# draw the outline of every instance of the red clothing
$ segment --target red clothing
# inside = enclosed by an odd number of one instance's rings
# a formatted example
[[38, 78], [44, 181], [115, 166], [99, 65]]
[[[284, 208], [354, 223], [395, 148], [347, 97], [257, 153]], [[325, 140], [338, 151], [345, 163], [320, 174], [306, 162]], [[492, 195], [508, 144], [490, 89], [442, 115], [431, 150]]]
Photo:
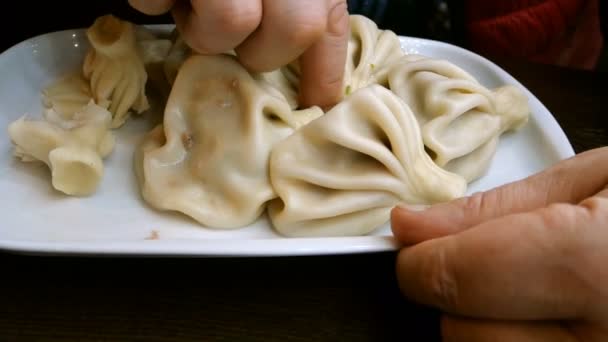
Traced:
[[597, 63], [604, 41], [601, 33], [598, 2], [602, 0], [466, 0], [466, 26], [469, 43], [472, 49], [484, 54], [503, 55], [526, 58], [533, 61], [585, 69], [593, 69]]

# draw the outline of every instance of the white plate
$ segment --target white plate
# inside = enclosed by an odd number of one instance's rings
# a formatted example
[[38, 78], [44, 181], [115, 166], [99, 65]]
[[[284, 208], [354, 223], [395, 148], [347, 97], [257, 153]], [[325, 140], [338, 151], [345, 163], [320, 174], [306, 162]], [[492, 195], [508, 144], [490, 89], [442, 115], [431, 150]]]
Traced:
[[[113, 154], [105, 161], [106, 173], [98, 193], [88, 198], [76, 198], [63, 196], [51, 188], [48, 171], [44, 165], [25, 164], [13, 158], [11, 142], [6, 132], [0, 142], [0, 249], [23, 253], [142, 255], [253, 256], [278, 256], [353, 253], [387, 251], [395, 249], [388, 224], [369, 236], [341, 238], [283, 238], [274, 233], [265, 217], [251, 226], [240, 230], [222, 231], [204, 229], [185, 217], [154, 211], [141, 200], [132, 170], [132, 156], [135, 142], [151, 127], [145, 120], [132, 120], [117, 133], [118, 145]], [[405, 51], [447, 59], [470, 72], [489, 88], [509, 83], [519, 86], [530, 98], [532, 117], [527, 126], [516, 133], [503, 136], [490, 169], [486, 176], [470, 186], [469, 193], [487, 189], [531, 175], [562, 159], [572, 156], [574, 152], [567, 138], [550, 113], [533, 95], [511, 76], [488, 60], [463, 49], [439, 42], [401, 37]], [[7, 125], [27, 112], [36, 117], [40, 115], [40, 90], [57, 77], [80, 67], [84, 53], [88, 46], [83, 30], [67, 30], [34, 37], [9, 49], [0, 55], [0, 125], [5, 133]], [[152, 27], [167, 33], [173, 26], [162, 25]], [[158, 231], [158, 240], [147, 239], [153, 231]]]

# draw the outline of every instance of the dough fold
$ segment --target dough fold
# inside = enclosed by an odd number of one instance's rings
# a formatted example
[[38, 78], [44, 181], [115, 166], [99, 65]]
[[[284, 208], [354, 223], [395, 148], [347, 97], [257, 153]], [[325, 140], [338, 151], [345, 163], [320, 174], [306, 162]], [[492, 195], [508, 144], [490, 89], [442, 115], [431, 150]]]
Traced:
[[43, 162], [48, 166], [51, 172], [51, 180], [53, 188], [68, 195], [79, 196], [87, 196], [93, 194], [97, 189], [103, 177], [103, 159], [109, 155], [114, 147], [114, 139], [109, 129], [111, 121], [111, 114], [104, 108], [97, 105], [92, 100], [79, 111], [75, 112], [71, 118], [63, 118], [57, 114], [45, 114], [55, 121], [41, 120], [29, 120], [23, 117], [11, 123], [8, 128], [8, 132], [14, 147], [14, 155], [24, 162]]
[[527, 122], [530, 111], [526, 96], [518, 88], [509, 85], [494, 89], [489, 89], [482, 85], [471, 75], [459, 67], [445, 60], [416, 55], [406, 55], [393, 65], [386, 67], [379, 81], [385, 85], [408, 104], [414, 113], [421, 128], [423, 141], [436, 163], [448, 170], [461, 174], [470, 182], [482, 176], [487, 170], [495, 153], [499, 137], [505, 132], [517, 129]]
[[424, 151], [421, 134], [415, 118], [406, 103], [386, 89], [378, 85], [370, 85], [355, 92], [324, 115], [308, 124], [280, 143], [272, 151], [270, 162], [271, 183], [280, 198], [272, 201], [268, 209], [269, 215], [276, 230], [285, 236], [335, 236], [364, 235], [376, 229], [389, 220], [390, 210], [400, 202], [425, 205], [451, 200], [463, 195], [467, 186], [464, 178], [439, 168]]
[[150, 106], [145, 92], [148, 77], [136, 35], [135, 25], [127, 21], [122, 20], [111, 15], [107, 15], [97, 18], [92, 26], [87, 29], [86, 33], [91, 46], [84, 60], [82, 69], [85, 79], [89, 82], [92, 95], [96, 103], [100, 103], [104, 101], [110, 101], [109, 110], [113, 115], [111, 127], [116, 128], [123, 125], [132, 111], [139, 114], [147, 110]]

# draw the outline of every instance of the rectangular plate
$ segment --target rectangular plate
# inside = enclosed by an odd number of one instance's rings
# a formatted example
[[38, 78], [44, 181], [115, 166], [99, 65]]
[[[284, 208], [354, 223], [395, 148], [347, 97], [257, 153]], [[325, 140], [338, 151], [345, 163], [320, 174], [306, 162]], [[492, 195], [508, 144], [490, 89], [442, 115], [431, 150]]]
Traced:
[[[226, 231], [205, 229], [186, 217], [156, 211], [147, 206], [141, 199], [132, 167], [134, 147], [144, 133], [152, 127], [144, 118], [131, 120], [116, 133], [118, 143], [114, 152], [105, 162], [105, 175], [97, 193], [89, 198], [78, 198], [63, 196], [51, 187], [49, 170], [42, 164], [24, 163], [13, 157], [10, 139], [6, 132], [0, 142], [0, 249], [27, 254], [47, 254], [209, 256], [277, 256], [331, 254], [389, 251], [396, 249], [387, 224], [370, 236], [327, 238], [285, 238], [275, 234], [265, 216], [247, 228]], [[510, 83], [521, 88], [529, 96], [532, 113], [530, 122], [522, 129], [502, 136], [497, 152], [488, 173], [470, 186], [468, 193], [484, 190], [531, 175], [562, 159], [572, 156], [574, 152], [566, 136], [553, 117], [537, 98], [506, 72], [491, 62], [469, 51], [447, 44], [429, 40], [400, 37], [405, 51], [449, 60], [472, 74], [484, 85], [491, 88]], [[35, 37], [14, 46], [0, 55], [0, 125], [5, 131], [9, 123], [27, 113], [38, 118], [41, 112], [40, 92], [49, 82], [80, 67], [88, 45], [83, 29], [50, 33]], [[166, 33], [173, 29], [172, 25], [157, 25], [149, 28]], [[148, 239], [154, 231], [158, 232], [158, 239]]]

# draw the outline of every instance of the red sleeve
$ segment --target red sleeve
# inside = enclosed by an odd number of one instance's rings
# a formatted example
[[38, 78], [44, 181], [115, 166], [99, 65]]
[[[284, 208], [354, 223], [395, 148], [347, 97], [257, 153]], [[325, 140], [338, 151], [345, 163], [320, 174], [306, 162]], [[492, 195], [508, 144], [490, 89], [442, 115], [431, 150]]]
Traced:
[[472, 49], [481, 53], [521, 57], [540, 62], [590, 69], [594, 67], [603, 45], [603, 38], [600, 30], [598, 0], [503, 0], [499, 1], [477, 0], [466, 0], [465, 18], [468, 40]]

